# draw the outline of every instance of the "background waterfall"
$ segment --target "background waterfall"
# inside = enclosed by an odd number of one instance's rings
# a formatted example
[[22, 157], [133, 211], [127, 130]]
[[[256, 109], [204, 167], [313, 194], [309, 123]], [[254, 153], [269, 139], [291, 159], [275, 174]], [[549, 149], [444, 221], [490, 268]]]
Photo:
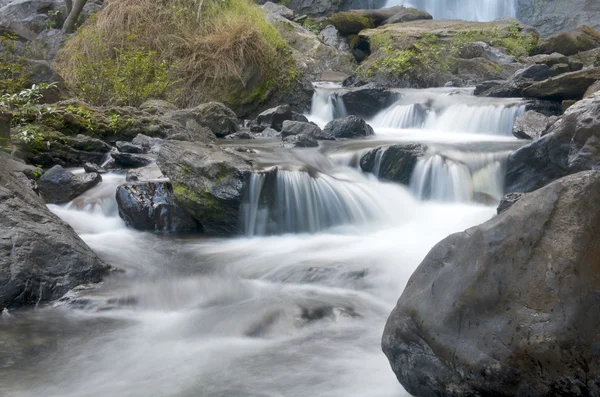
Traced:
[[434, 19], [458, 19], [470, 21], [491, 21], [505, 17], [515, 17], [516, 13], [516, 0], [388, 0], [385, 7], [390, 7], [398, 5], [402, 5], [416, 8], [420, 10], [426, 11], [432, 15]]

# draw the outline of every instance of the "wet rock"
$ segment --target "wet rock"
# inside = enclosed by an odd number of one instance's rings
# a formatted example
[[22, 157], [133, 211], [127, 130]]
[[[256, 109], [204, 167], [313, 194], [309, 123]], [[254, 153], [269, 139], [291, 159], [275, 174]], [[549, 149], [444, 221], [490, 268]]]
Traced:
[[86, 173], [90, 173], [105, 174], [107, 171], [98, 165], [94, 163], [93, 163], [88, 162], [83, 165], [84, 170]]
[[306, 122], [310, 122], [309, 121], [306, 116], [300, 113], [296, 112], [292, 112], [292, 121]]
[[511, 154], [507, 161], [506, 192], [529, 192], [540, 188], [557, 179], [567, 175], [586, 170], [600, 168], [600, 94], [595, 94], [590, 97], [580, 101], [571, 106], [560, 119], [554, 122], [543, 137], [519, 149]]
[[512, 81], [521, 80], [525, 80], [540, 81], [545, 80], [553, 76], [553, 74], [549, 66], [544, 64], [537, 64], [526, 67], [515, 72], [511, 79]]
[[562, 106], [559, 102], [554, 101], [542, 100], [529, 100], [526, 104], [525, 111], [534, 111], [542, 114], [549, 117], [554, 116], [559, 116], [563, 114], [564, 110]]
[[255, 139], [253, 135], [248, 131], [241, 131], [236, 133], [228, 135], [225, 139], [232, 140], [244, 140]]
[[570, 72], [572, 70], [571, 69], [570, 65], [565, 63], [566, 64], [556, 64], [551, 67], [551, 71], [553, 75], [557, 75]]
[[600, 172], [589, 171], [564, 178], [536, 192], [526, 195], [508, 210], [484, 224], [450, 236], [439, 243], [431, 250], [412, 276], [387, 322], [382, 339], [382, 347], [399, 381], [410, 394], [418, 396], [524, 396], [595, 395], [600, 381], [600, 363], [596, 358], [597, 330], [600, 325], [600, 298], [597, 293], [600, 267], [600, 246], [596, 243], [600, 219]]
[[159, 138], [153, 138], [143, 134], [139, 134], [132, 140], [131, 144], [138, 146], [139, 146], [143, 149], [143, 153], [147, 153], [151, 151], [152, 147], [156, 144], [159, 144], [163, 141]]
[[129, 142], [117, 141], [116, 145], [119, 151], [125, 153], [140, 154], [145, 153], [145, 152], [144, 148], [140, 145], [132, 144], [134, 143]]
[[322, 131], [316, 124], [307, 122], [288, 121], [284, 121], [283, 126], [281, 132], [281, 136], [284, 138], [290, 136], [303, 134], [308, 135], [316, 139], [327, 139], [327, 137], [322, 136]]
[[30, 181], [37, 181], [38, 178], [43, 175], [44, 171], [43, 169], [27, 164], [22, 160], [16, 157], [14, 157], [5, 152], [0, 149], [0, 160], [4, 167], [2, 170], [4, 172], [9, 172], [14, 175], [19, 174], [25, 175]]
[[506, 211], [511, 207], [525, 195], [525, 193], [509, 193], [502, 198], [497, 208], [497, 214], [500, 214]]
[[116, 152], [112, 152], [111, 156], [114, 160], [116, 165], [123, 168], [134, 168], [143, 167], [149, 165], [154, 160], [150, 156], [143, 154], [139, 154]]
[[458, 56], [463, 59], [484, 58], [496, 64], [506, 64], [515, 62], [515, 58], [504, 53], [499, 49], [491, 46], [484, 42], [470, 42], [472, 43], [467, 43], [460, 48]]
[[24, 158], [28, 163], [40, 165], [44, 167], [51, 167], [57, 164], [66, 167], [81, 166], [87, 162], [100, 164], [111, 150], [111, 146], [99, 139], [93, 138], [85, 135], [67, 136], [55, 132], [48, 136], [45, 144], [32, 148], [21, 143], [20, 147]]
[[476, 87], [475, 95], [490, 97], [522, 97], [525, 89], [531, 86], [534, 82], [545, 80], [553, 76], [552, 70], [545, 64], [534, 64], [518, 70], [506, 81], [496, 81], [498, 80], [487, 81]]
[[127, 182], [155, 181], [165, 178], [160, 170], [156, 164], [154, 163], [147, 166], [140, 168], [127, 171], [126, 178]]
[[600, 33], [593, 29], [587, 26], [580, 26], [568, 32], [562, 32], [549, 37], [540, 44], [538, 49], [539, 53], [546, 54], [559, 53], [568, 56], [600, 47]]
[[271, 128], [280, 132], [283, 126], [283, 122], [287, 120], [292, 120], [293, 116], [293, 113], [289, 105], [281, 105], [274, 108], [269, 109], [259, 114], [257, 118], [252, 122], [250, 127], [252, 132], [260, 132], [267, 128]]
[[4, 172], [8, 167], [5, 158], [0, 155], [0, 224], [0, 307], [13, 308], [50, 301], [59, 298], [69, 290], [77, 285], [98, 282], [109, 269], [77, 235], [72, 228], [49, 211], [45, 204], [28, 186], [23, 184], [9, 172]]
[[178, 141], [167, 141], [161, 148], [157, 161], [159, 168], [172, 181], [175, 202], [201, 223], [205, 232], [216, 234], [231, 234], [239, 231], [239, 210], [242, 202], [244, 182], [251, 172], [251, 164], [239, 155], [227, 152], [217, 146]]
[[100, 183], [102, 179], [100, 175], [96, 173], [91, 173], [73, 174], [59, 165], [57, 165], [44, 173], [38, 180], [38, 184], [40, 195], [46, 203], [59, 204], [68, 202]]
[[473, 59], [457, 59], [454, 71], [455, 74], [454, 81], [456, 81], [458, 86], [471, 86], [479, 84], [481, 82], [493, 80], [502, 80], [510, 78], [518, 68], [517, 64], [497, 64], [484, 58], [475, 58]]
[[367, 85], [362, 87], [353, 89], [340, 94], [340, 98], [342, 99], [348, 113], [354, 115], [364, 118], [370, 118], [374, 116], [382, 110], [391, 105], [398, 99], [399, 95], [383, 87], [374, 85]]
[[269, 127], [263, 130], [263, 131], [258, 133], [254, 133], [253, 136], [257, 139], [269, 139], [280, 138], [282, 133], [278, 131]]
[[520, 139], [530, 139], [534, 140], [539, 138], [544, 135], [548, 128], [550, 118], [540, 113], [533, 111], [528, 111], [516, 118], [513, 128], [513, 135]]
[[394, 145], [387, 147], [382, 147], [371, 150], [362, 157], [360, 161], [360, 166], [363, 171], [375, 174], [378, 178], [386, 180], [392, 181], [406, 185], [410, 185], [410, 180], [415, 167], [418, 161], [427, 151], [427, 147], [420, 144], [402, 144], [400, 145]]
[[588, 87], [596, 81], [600, 79], [600, 68], [594, 68], [590, 69], [586, 69], [576, 72], [567, 73], [542, 81], [535, 83], [523, 90], [523, 94], [528, 97], [557, 100], [574, 99], [581, 99]]
[[237, 117], [233, 111], [225, 106], [224, 104], [216, 102], [212, 102], [208, 103], [202, 104], [191, 110], [197, 116], [196, 120], [201, 126], [209, 128], [217, 137], [224, 137], [227, 135], [237, 132], [239, 128], [239, 125]]
[[345, 118], [334, 119], [325, 126], [322, 132], [323, 139], [348, 138], [364, 137], [374, 135], [374, 131], [372, 127], [366, 123], [363, 119], [355, 116], [349, 116]]
[[177, 232], [195, 232], [201, 229], [200, 225], [191, 215], [175, 204], [171, 183], [164, 181], [148, 181], [143, 182], [130, 183], [122, 185], [117, 188], [116, 198], [118, 206], [119, 216], [125, 221], [128, 226], [138, 230], [143, 230]]
[[316, 139], [312, 136], [305, 134], [299, 134], [293, 135], [288, 136], [283, 139], [283, 146], [287, 148], [301, 148], [318, 147], [319, 145]]

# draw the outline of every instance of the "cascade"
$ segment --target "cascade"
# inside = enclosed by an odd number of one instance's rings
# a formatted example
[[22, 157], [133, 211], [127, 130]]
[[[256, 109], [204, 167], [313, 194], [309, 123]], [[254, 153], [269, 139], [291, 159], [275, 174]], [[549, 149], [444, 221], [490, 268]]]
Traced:
[[340, 88], [340, 84], [324, 83], [314, 84], [314, 90], [311, 109], [311, 118], [318, 124], [324, 124], [336, 118], [346, 117], [347, 113], [343, 99], [337, 94], [336, 90]]
[[516, 13], [516, 0], [387, 0], [386, 7], [401, 5], [409, 7], [413, 7], [430, 13], [434, 19], [458, 19], [470, 21], [478, 21], [482, 22], [491, 21], [506, 17], [515, 17]]
[[422, 104], [404, 104], [398, 103], [382, 111], [371, 120], [372, 125], [385, 128], [398, 128], [402, 129], [411, 128], [422, 128], [423, 124], [424, 124], [429, 112]]

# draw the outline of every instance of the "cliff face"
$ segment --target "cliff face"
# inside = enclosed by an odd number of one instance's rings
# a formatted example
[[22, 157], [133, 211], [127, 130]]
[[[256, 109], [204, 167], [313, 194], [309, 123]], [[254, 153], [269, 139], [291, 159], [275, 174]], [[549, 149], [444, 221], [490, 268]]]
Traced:
[[582, 25], [587, 25], [595, 29], [600, 29], [600, 1], [596, 0], [519, 0], [517, 4], [517, 19], [526, 24], [537, 28], [542, 36], [545, 37], [561, 31], [567, 31]]

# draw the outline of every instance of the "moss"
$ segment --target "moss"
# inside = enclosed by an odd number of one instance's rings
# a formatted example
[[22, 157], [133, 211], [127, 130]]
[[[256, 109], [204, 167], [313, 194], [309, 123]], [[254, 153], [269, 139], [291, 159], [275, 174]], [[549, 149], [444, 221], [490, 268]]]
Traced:
[[459, 51], [461, 47], [468, 43], [481, 41], [495, 47], [505, 48], [508, 54], [517, 58], [529, 55], [537, 48], [539, 40], [538, 36], [532, 33], [522, 32], [519, 23], [510, 23], [508, 33], [500, 32], [496, 26], [492, 29], [480, 30], [468, 30], [459, 32], [452, 38], [451, 45], [454, 52]]
[[173, 183], [173, 192], [176, 199], [182, 206], [201, 222], [207, 219], [218, 222], [225, 220], [221, 201], [217, 198], [213, 196], [207, 186], [204, 191], [199, 190], [195, 191], [191, 190], [188, 186], [180, 183]]
[[357, 12], [348, 11], [333, 14], [329, 19], [329, 22], [336, 27], [336, 28], [342, 35], [346, 36], [358, 33], [365, 29], [369, 29], [374, 27], [374, 21], [370, 18], [364, 16]]

